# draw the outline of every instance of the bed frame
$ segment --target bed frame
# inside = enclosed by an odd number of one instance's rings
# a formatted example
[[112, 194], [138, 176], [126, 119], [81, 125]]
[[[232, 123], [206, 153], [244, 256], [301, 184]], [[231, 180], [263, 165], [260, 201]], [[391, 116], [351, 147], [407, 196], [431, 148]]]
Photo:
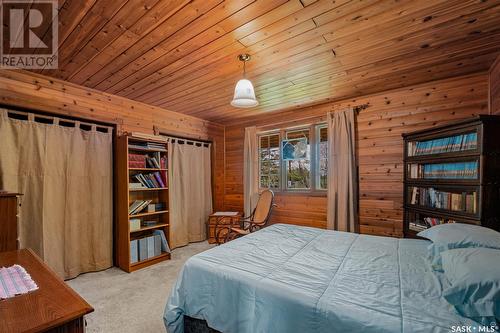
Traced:
[[188, 316], [184, 316], [184, 332], [187, 333], [222, 333], [218, 331], [213, 329], [208, 326], [206, 321], [204, 320], [196, 319]]

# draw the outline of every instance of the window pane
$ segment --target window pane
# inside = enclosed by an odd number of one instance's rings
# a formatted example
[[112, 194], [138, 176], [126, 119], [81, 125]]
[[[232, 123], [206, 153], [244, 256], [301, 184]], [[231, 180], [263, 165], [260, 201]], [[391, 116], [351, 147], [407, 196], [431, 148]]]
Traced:
[[279, 145], [280, 141], [279, 134], [267, 134], [259, 137], [259, 186], [262, 188], [279, 188], [280, 178], [280, 150]]
[[287, 188], [292, 189], [310, 189], [310, 161], [306, 159], [296, 160], [286, 161], [287, 165]]
[[286, 134], [286, 138], [289, 139], [297, 139], [306, 138], [309, 143], [309, 128], [306, 129], [294, 130], [287, 131]]
[[317, 175], [316, 177], [317, 181], [317, 188], [323, 190], [327, 190], [328, 159], [328, 141], [327, 128], [323, 125], [318, 127], [317, 131], [318, 143], [318, 152]]
[[286, 173], [286, 188], [296, 190], [300, 189], [307, 190], [311, 188], [311, 183], [310, 138], [310, 129], [308, 128], [303, 129], [291, 130], [286, 132], [286, 139], [290, 140], [299, 139], [305, 139], [306, 146], [304, 148], [303, 143], [298, 143], [301, 141], [290, 141], [288, 147], [282, 147], [294, 152], [288, 154], [292, 159], [284, 161]]
[[319, 142], [328, 142], [327, 129], [327, 127], [323, 127], [324, 125], [321, 127], [319, 127]]

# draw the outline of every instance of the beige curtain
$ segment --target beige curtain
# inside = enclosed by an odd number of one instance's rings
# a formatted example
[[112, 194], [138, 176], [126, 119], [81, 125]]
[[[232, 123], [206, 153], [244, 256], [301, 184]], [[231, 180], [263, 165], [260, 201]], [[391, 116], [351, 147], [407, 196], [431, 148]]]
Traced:
[[256, 205], [258, 200], [258, 153], [257, 130], [255, 126], [245, 128], [244, 149], [244, 210], [245, 216], [249, 216]]
[[42, 257], [46, 263], [63, 278], [72, 278], [81, 273], [104, 269], [112, 266], [112, 214], [113, 210], [112, 197], [112, 134], [97, 132], [94, 126], [90, 131], [80, 130], [78, 122], [76, 127], [59, 127], [57, 117], [54, 124], [43, 124], [34, 121], [33, 113], [29, 115], [29, 120], [18, 120], [9, 118], [6, 110], [2, 109], [0, 115], [0, 188], [23, 193], [19, 229], [21, 247], [29, 247]]
[[356, 232], [358, 228], [357, 215], [357, 173], [355, 143], [355, 113], [353, 109], [349, 109], [341, 111], [329, 113], [327, 117], [328, 127], [328, 185], [327, 228], [341, 231]]
[[195, 144], [188, 144], [185, 140], [170, 139], [168, 147], [170, 164], [169, 175], [169, 204], [170, 208], [171, 248], [187, 245], [188, 243], [201, 241], [207, 239], [206, 230], [206, 224], [208, 217], [212, 212], [211, 164], [210, 147], [198, 146]]

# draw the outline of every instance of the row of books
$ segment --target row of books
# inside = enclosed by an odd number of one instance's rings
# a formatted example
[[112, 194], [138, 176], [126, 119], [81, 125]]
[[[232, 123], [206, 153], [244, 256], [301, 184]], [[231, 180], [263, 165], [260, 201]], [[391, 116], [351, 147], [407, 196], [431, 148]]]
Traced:
[[151, 156], [147, 154], [139, 154], [129, 153], [128, 158], [129, 162], [129, 168], [149, 168], [166, 169], [167, 163], [167, 159], [165, 156], [159, 157], [161, 156]]
[[152, 203], [152, 200], [135, 200], [129, 207], [129, 215], [137, 214], [143, 212], [141, 211], [149, 212], [147, 213], [162, 211], [166, 210], [166, 203], [161, 202], [159, 203]]
[[129, 220], [130, 228], [131, 232], [140, 230], [142, 228], [155, 226], [159, 224], [159, 221], [156, 219], [142, 220], [139, 218], [133, 218]]
[[129, 148], [149, 149], [151, 149], [163, 151], [167, 151], [166, 148], [166, 144], [159, 143], [153, 142], [135, 142], [137, 143], [129, 144]]
[[456, 193], [436, 190], [433, 188], [411, 187], [410, 190], [411, 191], [410, 202], [413, 205], [419, 205], [424, 207], [442, 209], [469, 213], [474, 215], [477, 211], [477, 192], [467, 193], [469, 192]]
[[408, 164], [408, 172], [411, 179], [437, 179], [441, 178], [446, 179], [477, 179], [478, 171], [478, 161], [473, 161], [469, 162], [446, 163], [440, 164]]
[[431, 140], [424, 141], [408, 142], [408, 152], [409, 156], [417, 156], [433, 154], [453, 152], [471, 150], [476, 149], [477, 145], [477, 132], [472, 132], [474, 133], [463, 134], [444, 138], [440, 138]]
[[[134, 177], [143, 187], [144, 188], [166, 188], [166, 180], [162, 179], [162, 174], [159, 172], [155, 172], [153, 173], [145, 174], [141, 173], [134, 175]], [[138, 183], [133, 183], [136, 184]], [[132, 185], [135, 186], [137, 185]]]
[[478, 161], [471, 161], [469, 162], [443, 163], [437, 164], [409, 164], [409, 174], [412, 179], [477, 179], [478, 173]]
[[145, 210], [152, 201], [153, 200], [135, 200], [129, 207], [128, 213], [131, 215], [138, 214]]
[[166, 238], [163, 230], [154, 230], [152, 235], [143, 238], [135, 239], [130, 241], [130, 263], [132, 264], [158, 256], [162, 253], [166, 252], [170, 253], [170, 249]]
[[426, 217], [422, 219], [424, 220], [420, 220], [409, 222], [409, 229], [415, 231], [419, 232], [427, 229], [436, 225], [438, 225], [448, 223], [456, 223], [456, 221], [451, 219], [438, 218], [432, 217]]

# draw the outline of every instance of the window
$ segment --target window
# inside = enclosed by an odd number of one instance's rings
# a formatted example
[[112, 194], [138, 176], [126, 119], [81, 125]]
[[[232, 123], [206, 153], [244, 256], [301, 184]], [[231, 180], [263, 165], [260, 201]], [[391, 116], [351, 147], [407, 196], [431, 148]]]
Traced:
[[259, 134], [259, 187], [283, 191], [298, 192], [304, 191], [308, 192], [315, 191], [323, 191], [327, 189], [327, 169], [328, 147], [327, 128], [325, 124], [321, 124], [289, 129], [285, 129]]
[[[307, 129], [291, 130], [285, 132], [286, 140], [282, 142], [283, 151], [284, 153], [283, 160], [285, 164], [286, 183], [285, 184], [286, 189], [301, 190], [309, 190], [311, 187], [311, 173], [310, 130], [308, 127]], [[290, 152], [289, 156], [286, 155], [287, 147]]]
[[280, 139], [279, 134], [269, 134], [259, 136], [259, 170], [260, 168], [259, 177], [259, 186], [263, 188], [279, 189], [280, 185], [280, 167], [281, 163], [280, 158]]
[[325, 124], [321, 126], [317, 126], [316, 131], [317, 129], [317, 142], [318, 140], [317, 155], [318, 160], [317, 167], [317, 173], [316, 171], [317, 179], [317, 185], [318, 189], [325, 190], [327, 189], [328, 160], [328, 141], [327, 128]]

